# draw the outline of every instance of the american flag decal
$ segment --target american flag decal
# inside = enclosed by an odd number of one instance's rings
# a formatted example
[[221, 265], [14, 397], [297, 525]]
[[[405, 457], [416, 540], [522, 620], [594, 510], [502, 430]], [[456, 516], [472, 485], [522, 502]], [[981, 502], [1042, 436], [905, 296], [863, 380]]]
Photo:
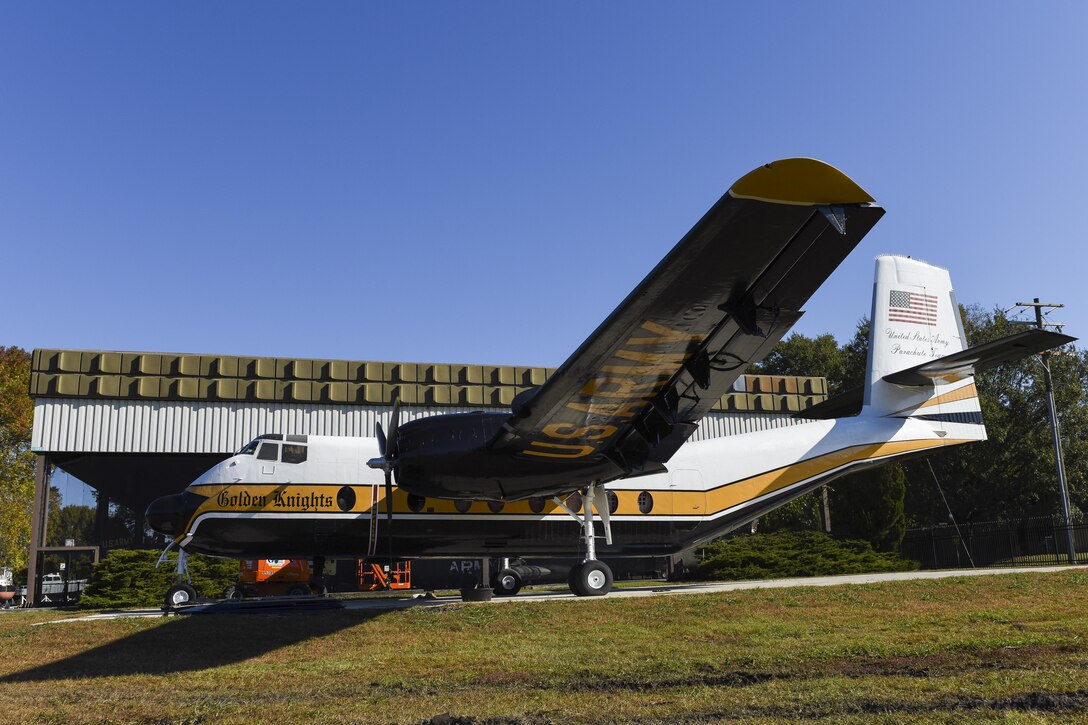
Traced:
[[892, 290], [890, 296], [888, 321], [901, 322], [920, 325], [935, 325], [937, 321], [937, 296], [921, 293]]

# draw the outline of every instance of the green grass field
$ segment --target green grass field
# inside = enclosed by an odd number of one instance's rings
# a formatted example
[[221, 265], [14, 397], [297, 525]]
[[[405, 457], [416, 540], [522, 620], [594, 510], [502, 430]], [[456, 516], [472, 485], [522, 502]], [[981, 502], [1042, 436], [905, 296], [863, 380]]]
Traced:
[[0, 613], [0, 715], [6, 722], [247, 722], [414, 723], [448, 712], [460, 722], [494, 723], [783, 721], [797, 719], [868, 722], [994, 720], [1088, 722], [1088, 570], [835, 587], [783, 589], [631, 599], [571, 600], [374, 612], [350, 611], [284, 615], [218, 615], [31, 625], [71, 615], [36, 611]]

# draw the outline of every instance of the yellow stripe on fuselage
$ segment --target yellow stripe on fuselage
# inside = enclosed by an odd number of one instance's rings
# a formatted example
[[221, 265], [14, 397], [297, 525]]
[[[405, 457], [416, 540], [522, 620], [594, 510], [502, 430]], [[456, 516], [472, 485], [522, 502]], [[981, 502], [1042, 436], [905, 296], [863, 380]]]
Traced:
[[[867, 444], [848, 447], [705, 490], [677, 490], [646, 488], [655, 501], [650, 514], [642, 514], [638, 507], [639, 490], [613, 490], [619, 501], [613, 516], [636, 516], [651, 519], [657, 516], [711, 517], [750, 501], [782, 490], [799, 483], [824, 476], [849, 464], [944, 446], [971, 442], [966, 440], [931, 439]], [[354, 505], [344, 510], [337, 504], [337, 496], [344, 484], [234, 484], [198, 486], [191, 490], [209, 498], [199, 507], [194, 518], [212, 512], [247, 514], [277, 513], [296, 514], [351, 514], [370, 517], [372, 507], [378, 516], [385, 515], [384, 488], [378, 485], [377, 502], [372, 505], [373, 484], [349, 486], [355, 493]], [[412, 511], [408, 505], [408, 494], [400, 489], [393, 489], [394, 515], [490, 515], [540, 517], [550, 516], [565, 517], [566, 513], [549, 499], [540, 512], [534, 512], [527, 500], [506, 503], [496, 512], [484, 501], [470, 501], [466, 510], [461, 511], [454, 500], [427, 498], [421, 511]]]

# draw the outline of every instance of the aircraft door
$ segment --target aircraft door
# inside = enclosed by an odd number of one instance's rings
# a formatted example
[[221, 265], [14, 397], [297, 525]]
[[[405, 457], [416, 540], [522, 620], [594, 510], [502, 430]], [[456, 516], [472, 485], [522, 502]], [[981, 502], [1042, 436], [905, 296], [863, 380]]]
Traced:
[[669, 479], [669, 488], [673, 498], [673, 512], [678, 515], [692, 515], [701, 516], [706, 514], [706, 494], [702, 479], [702, 471], [695, 469], [678, 469], [670, 471]]

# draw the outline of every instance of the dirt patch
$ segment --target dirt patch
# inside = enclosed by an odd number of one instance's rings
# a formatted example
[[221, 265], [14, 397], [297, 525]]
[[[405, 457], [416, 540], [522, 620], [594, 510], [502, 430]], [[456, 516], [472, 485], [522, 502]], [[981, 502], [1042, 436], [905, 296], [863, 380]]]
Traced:
[[574, 680], [566, 689], [579, 692], [592, 691], [610, 691], [617, 690], [641, 692], [662, 689], [698, 686], [713, 687], [745, 687], [776, 679], [777, 675], [770, 673], [738, 671], [720, 673], [708, 673], [675, 678], [648, 679], [632, 678], [614, 678], [597, 676]]
[[866, 658], [853, 656], [819, 666], [807, 672], [806, 677], [815, 674], [854, 677], [875, 676], [894, 676], [923, 677], [942, 676], [968, 671], [1013, 669], [1032, 666], [1061, 654], [1067, 655], [1071, 652], [1068, 645], [1053, 644], [1018, 647], [982, 648], [938, 652], [926, 655], [908, 655]]
[[511, 717], [498, 717], [478, 718], [470, 716], [453, 715], [448, 713], [444, 713], [425, 720], [419, 721], [419, 725], [545, 725], [562, 721], [543, 716]]

